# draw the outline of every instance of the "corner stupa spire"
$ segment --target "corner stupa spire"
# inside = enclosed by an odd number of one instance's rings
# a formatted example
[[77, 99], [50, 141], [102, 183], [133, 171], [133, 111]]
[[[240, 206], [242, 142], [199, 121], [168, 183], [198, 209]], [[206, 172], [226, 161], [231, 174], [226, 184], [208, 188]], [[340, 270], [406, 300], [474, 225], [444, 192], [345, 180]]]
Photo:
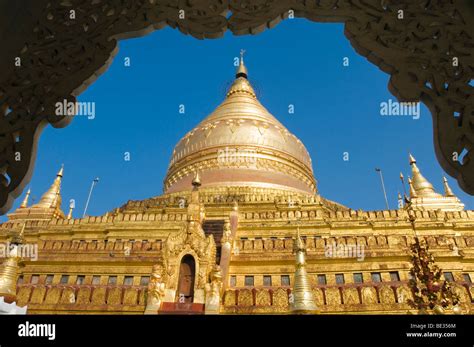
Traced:
[[410, 177], [408, 178], [409, 190], [410, 198], [417, 198], [417, 195], [415, 190], [413, 186], [412, 180]]
[[445, 194], [443, 194], [447, 197], [453, 197], [455, 196], [450, 187], [446, 178], [447, 177], [443, 177], [443, 181], [444, 189]]
[[437, 197], [441, 194], [436, 193], [432, 185], [421, 173], [419, 169], [416, 164], [416, 159], [409, 153], [409, 162], [412, 168], [412, 180], [413, 188], [417, 196], [422, 197]]
[[50, 220], [54, 218], [62, 219], [66, 217], [61, 209], [62, 200], [61, 193], [61, 185], [64, 169], [62, 165], [58, 172], [54, 181], [47, 191], [42, 195], [38, 203], [28, 206], [28, 200], [30, 193], [29, 189], [20, 207], [10, 214], [8, 216], [10, 220], [15, 220], [19, 221], [24, 220]]
[[444, 189], [444, 196], [436, 192], [432, 185], [421, 173], [416, 163], [416, 159], [410, 154], [409, 157], [409, 161], [412, 168], [412, 178], [408, 179], [410, 198], [407, 202], [406, 208], [414, 210], [430, 210], [453, 211], [461, 211], [464, 209], [464, 205], [453, 193], [445, 177], [443, 177]]
[[61, 198], [60, 193], [62, 177], [63, 177], [64, 166], [62, 165], [53, 183], [47, 191], [43, 195], [38, 203], [33, 207], [50, 208], [55, 208], [61, 205]]
[[306, 262], [305, 258], [306, 252], [306, 248], [305, 244], [301, 238], [298, 228], [293, 250], [296, 255], [296, 267], [294, 279], [292, 311], [296, 313], [314, 313], [318, 310], [313, 296], [309, 279], [306, 270]]
[[31, 193], [31, 191], [29, 188], [20, 206], [20, 208], [27, 208], [28, 206], [29, 197]]
[[71, 203], [69, 207], [69, 211], [66, 219], [70, 220], [71, 218], [72, 220], [73, 211], [75, 207], [75, 204]]

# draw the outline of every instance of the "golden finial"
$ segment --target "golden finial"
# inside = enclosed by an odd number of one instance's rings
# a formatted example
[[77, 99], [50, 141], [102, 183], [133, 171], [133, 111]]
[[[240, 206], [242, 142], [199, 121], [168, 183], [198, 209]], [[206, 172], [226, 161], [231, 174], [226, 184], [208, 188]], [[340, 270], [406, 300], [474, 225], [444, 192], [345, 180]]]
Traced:
[[64, 165], [65, 164], [61, 164], [61, 167], [57, 174], [57, 176], [62, 177], [63, 177]]
[[435, 191], [432, 185], [421, 173], [416, 163], [416, 159], [410, 154], [409, 159], [412, 170], [412, 178], [408, 180], [410, 192], [410, 200], [408, 201], [410, 208], [417, 209], [422, 209], [450, 211], [460, 211], [464, 209], [464, 205], [452, 192], [445, 177], [443, 179], [445, 193], [444, 197]]
[[237, 67], [236, 78], [231, 86], [227, 92], [226, 96], [228, 98], [234, 95], [239, 96], [243, 96], [247, 97], [249, 96], [256, 99], [256, 94], [248, 79], [248, 72], [246, 67], [244, 63], [243, 57], [245, 50], [241, 50], [241, 56], [238, 68]]
[[67, 217], [68, 220], [72, 219], [73, 209], [74, 211], [75, 206], [73, 202], [71, 200], [69, 207], [69, 211]]
[[448, 181], [445, 176], [444, 178], [443, 176], [443, 182], [445, 194], [446, 197], [453, 197], [455, 196], [450, 187], [449, 186]]
[[63, 175], [64, 165], [62, 165], [56, 176], [55, 180], [51, 186], [43, 195], [37, 205], [33, 205], [36, 207], [47, 208], [51, 208], [51, 207], [55, 208], [61, 206], [61, 198], [60, 194], [61, 182]]
[[410, 177], [408, 179], [409, 188], [410, 198], [416, 198], [417, 196], [415, 189], [414, 189], [412, 181]]
[[400, 176], [399, 176], [403, 187], [404, 197], [405, 202], [407, 199], [407, 194], [405, 185], [405, 181], [404, 176], [402, 172], [400, 172]]
[[[412, 168], [412, 182], [413, 188], [417, 195], [421, 197], [439, 197], [440, 195], [436, 193], [432, 185], [421, 173], [416, 163], [416, 159], [409, 153], [409, 161]], [[411, 190], [410, 193], [411, 196]]]
[[195, 175], [192, 181], [192, 185], [197, 188], [201, 186], [202, 185], [199, 173], [197, 170], [195, 173]]
[[306, 248], [299, 232], [299, 228], [297, 228], [297, 233], [294, 244], [294, 251], [296, 254], [296, 262], [295, 267], [296, 267], [294, 279], [293, 292], [293, 301], [291, 307], [293, 312], [298, 313], [314, 313], [318, 310], [312, 292], [311, 287], [305, 266], [306, 266], [305, 256], [306, 252]]
[[248, 72], [246, 67], [244, 63], [244, 59], [243, 58], [246, 51], [243, 49], [241, 49], [240, 53], [240, 57], [239, 66], [237, 70], [236, 77], [237, 78], [241, 77], [246, 78], [248, 77]]
[[31, 191], [29, 188], [20, 206], [20, 208], [24, 208], [28, 207], [29, 196], [30, 196]]

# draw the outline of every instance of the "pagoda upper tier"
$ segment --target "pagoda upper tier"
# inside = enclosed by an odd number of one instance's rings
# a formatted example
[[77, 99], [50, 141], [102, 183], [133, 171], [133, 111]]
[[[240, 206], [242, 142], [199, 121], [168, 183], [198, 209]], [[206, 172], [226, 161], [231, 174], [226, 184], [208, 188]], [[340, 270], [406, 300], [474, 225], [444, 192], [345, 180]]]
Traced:
[[188, 190], [195, 172], [201, 173], [203, 187], [241, 186], [280, 189], [306, 193], [314, 195], [317, 190], [310, 155], [301, 140], [291, 133], [260, 103], [248, 78], [248, 71], [241, 56], [235, 80], [229, 89], [226, 98], [218, 108], [183, 137], [175, 147], [164, 183], [165, 194]]

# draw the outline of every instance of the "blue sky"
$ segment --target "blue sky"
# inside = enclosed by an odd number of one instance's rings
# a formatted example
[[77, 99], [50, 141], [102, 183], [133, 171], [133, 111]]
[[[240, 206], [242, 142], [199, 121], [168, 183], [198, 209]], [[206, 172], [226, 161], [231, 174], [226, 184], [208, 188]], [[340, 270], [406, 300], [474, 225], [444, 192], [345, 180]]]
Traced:
[[[229, 32], [222, 39], [201, 41], [168, 28], [144, 37], [120, 42], [119, 51], [108, 71], [103, 75], [79, 97], [79, 101], [96, 102], [96, 118], [78, 117], [65, 129], [46, 128], [40, 139], [35, 170], [30, 186], [36, 202], [52, 182], [61, 164], [66, 165], [62, 188], [63, 208], [67, 213], [69, 198], [76, 201], [75, 217], [81, 217], [92, 179], [100, 177], [87, 212], [91, 215], [100, 215], [122, 205], [129, 199], [143, 199], [162, 194], [162, 184], [173, 148], [180, 138], [210, 113], [222, 101], [234, 75], [234, 59], [242, 48], [247, 49], [246, 62], [251, 80], [263, 105], [303, 141], [312, 157], [314, 170], [321, 195], [355, 209], [375, 210], [385, 208], [379, 177], [373, 168], [380, 167], [383, 171], [390, 207], [396, 209], [396, 194], [403, 189], [398, 178], [400, 171], [409, 176], [408, 151], [413, 153], [423, 174], [441, 192], [443, 171], [436, 160], [432, 143], [432, 121], [428, 110], [422, 105], [420, 120], [408, 116], [390, 117], [380, 115], [380, 103], [394, 98], [387, 90], [388, 76], [355, 52], [343, 34], [343, 26], [336, 24], [318, 24], [298, 19], [284, 21], [275, 28], [254, 36], [232, 36]], [[474, 208], [474, 198], [461, 191], [454, 180], [448, 177], [452, 189], [470, 209]], [[288, 104], [294, 104], [295, 114], [288, 114]], [[186, 114], [178, 113], [180, 104], [185, 104]], [[349, 67], [343, 67], [343, 57], [349, 57]], [[125, 56], [130, 58], [131, 67], [124, 66]], [[130, 152], [130, 161], [124, 161], [124, 152]], [[343, 152], [349, 152], [349, 161], [343, 161]]]

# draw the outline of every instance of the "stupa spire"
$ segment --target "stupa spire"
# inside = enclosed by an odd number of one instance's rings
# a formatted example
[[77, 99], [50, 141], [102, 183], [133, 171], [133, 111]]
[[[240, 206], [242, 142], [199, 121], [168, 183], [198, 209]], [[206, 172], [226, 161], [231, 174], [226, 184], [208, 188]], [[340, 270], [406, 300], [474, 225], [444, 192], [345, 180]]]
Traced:
[[72, 219], [73, 212], [74, 208], [74, 205], [72, 204], [70, 204], [68, 213], [67, 218], [68, 220]]
[[408, 178], [409, 190], [410, 198], [416, 198], [417, 196], [417, 194], [413, 186], [413, 183], [411, 178], [410, 177]]
[[247, 78], [248, 76], [248, 71], [244, 63], [244, 55], [246, 51], [243, 48], [240, 52], [240, 56], [239, 65], [236, 74], [236, 78], [243, 77], [243, 78]]
[[27, 208], [28, 206], [29, 197], [31, 193], [31, 191], [29, 188], [20, 206], [20, 208]]
[[313, 313], [318, 310], [313, 296], [308, 276], [306, 270], [306, 263], [305, 258], [306, 252], [306, 248], [305, 244], [301, 238], [298, 227], [296, 238], [294, 244], [294, 251], [296, 255], [296, 267], [294, 279], [292, 311], [296, 313]]
[[236, 71], [235, 80], [229, 89], [227, 93], [227, 98], [234, 96], [242, 96], [247, 97], [249, 96], [256, 99], [256, 94], [248, 79], [248, 71], [244, 63], [244, 57], [245, 50], [241, 50], [240, 56], [239, 65]]
[[407, 206], [409, 209], [424, 210], [460, 211], [464, 209], [464, 205], [452, 192], [445, 177], [443, 177], [444, 188], [445, 192], [444, 196], [436, 192], [431, 184], [421, 173], [416, 164], [416, 160], [410, 153], [409, 157], [409, 161], [412, 168], [412, 178], [408, 180], [410, 192], [410, 199]]
[[447, 177], [443, 177], [443, 182], [445, 194], [446, 197], [453, 197], [455, 196], [450, 187], [446, 178]]
[[[412, 168], [412, 184], [417, 196], [422, 197], [434, 197], [441, 196], [437, 193], [436, 193], [432, 185], [421, 173], [419, 169], [416, 164], [416, 159], [409, 153], [409, 162]], [[410, 194], [411, 196], [411, 191]]]
[[33, 205], [36, 207], [47, 208], [51, 208], [51, 207], [55, 208], [61, 205], [61, 198], [60, 193], [62, 177], [63, 177], [64, 166], [62, 165], [53, 183], [47, 191], [43, 195], [37, 205]]

